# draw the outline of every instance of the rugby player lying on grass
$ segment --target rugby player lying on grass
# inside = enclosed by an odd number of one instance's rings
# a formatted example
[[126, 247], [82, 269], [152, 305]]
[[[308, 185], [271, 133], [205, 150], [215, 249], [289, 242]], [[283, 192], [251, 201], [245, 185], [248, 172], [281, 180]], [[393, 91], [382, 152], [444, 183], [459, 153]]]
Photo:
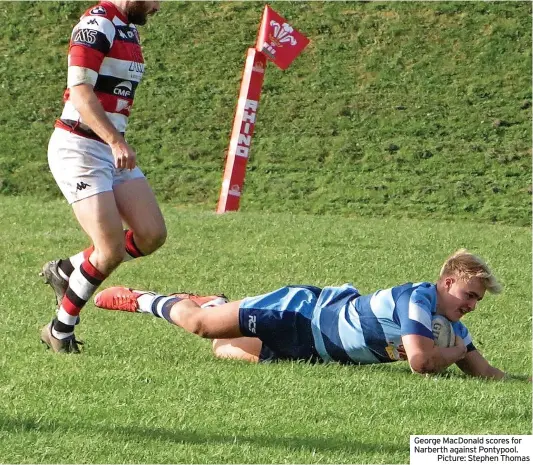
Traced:
[[[506, 376], [504, 372], [490, 365], [475, 347], [467, 329], [459, 320], [466, 314], [474, 310], [486, 291], [499, 294], [501, 286], [482, 259], [462, 249], [453, 254], [444, 264], [437, 282], [408, 283], [362, 296], [357, 289], [348, 284], [338, 287], [288, 286], [266, 294], [229, 302], [222, 296], [202, 297], [190, 294], [157, 295], [153, 292], [114, 287], [101, 291], [94, 299], [97, 307], [131, 312], [150, 313], [201, 337], [211, 339], [216, 357], [239, 359], [254, 362], [281, 360], [305, 360], [313, 362], [335, 362], [361, 364], [385, 363], [408, 359], [412, 371], [423, 374], [440, 372], [455, 363], [464, 372], [473, 376], [500, 379]], [[437, 347], [434, 342], [431, 321], [434, 314], [441, 314], [451, 321], [456, 337], [456, 345], [448, 348]]]

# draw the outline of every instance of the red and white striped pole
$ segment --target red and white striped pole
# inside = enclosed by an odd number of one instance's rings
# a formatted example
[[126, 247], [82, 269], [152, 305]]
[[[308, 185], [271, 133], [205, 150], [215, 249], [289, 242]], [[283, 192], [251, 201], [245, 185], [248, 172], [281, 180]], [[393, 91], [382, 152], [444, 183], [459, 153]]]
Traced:
[[286, 69], [308, 44], [309, 40], [302, 34], [291, 26], [267, 4], [264, 10], [255, 48], [249, 48], [246, 61], [226, 162], [222, 186], [216, 212], [221, 213], [238, 210], [243, 187], [246, 170], [261, 92], [268, 59], [282, 69]]
[[238, 102], [229, 146], [221, 191], [216, 212], [221, 213], [238, 210], [242, 191], [255, 123], [266, 66], [266, 56], [254, 48], [249, 48], [242, 80]]

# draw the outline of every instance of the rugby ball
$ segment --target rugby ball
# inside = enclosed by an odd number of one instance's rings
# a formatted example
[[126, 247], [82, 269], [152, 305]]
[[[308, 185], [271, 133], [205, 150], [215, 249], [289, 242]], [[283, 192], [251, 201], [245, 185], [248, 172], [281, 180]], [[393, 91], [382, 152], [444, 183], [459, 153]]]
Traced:
[[445, 348], [449, 347], [453, 347], [455, 344], [455, 334], [451, 323], [448, 319], [441, 315], [434, 315], [432, 319], [432, 331], [435, 343], [436, 346]]

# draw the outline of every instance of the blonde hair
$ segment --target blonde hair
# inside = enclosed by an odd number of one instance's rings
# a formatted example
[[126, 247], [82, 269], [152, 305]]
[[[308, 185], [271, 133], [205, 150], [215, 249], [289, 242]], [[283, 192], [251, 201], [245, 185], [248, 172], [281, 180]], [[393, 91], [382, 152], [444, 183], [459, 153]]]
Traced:
[[473, 254], [464, 249], [460, 249], [450, 256], [443, 265], [440, 272], [440, 278], [453, 275], [465, 281], [474, 278], [481, 278], [486, 290], [494, 294], [499, 294], [503, 290], [501, 285], [493, 274], [488, 266], [480, 257]]

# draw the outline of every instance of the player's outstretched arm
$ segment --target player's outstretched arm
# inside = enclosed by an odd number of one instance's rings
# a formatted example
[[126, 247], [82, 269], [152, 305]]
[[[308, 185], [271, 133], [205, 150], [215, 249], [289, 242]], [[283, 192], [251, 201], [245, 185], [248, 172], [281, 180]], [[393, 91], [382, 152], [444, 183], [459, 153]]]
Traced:
[[[467, 353], [465, 357], [457, 362], [457, 366], [465, 373], [471, 376], [500, 380], [506, 377], [506, 373], [490, 365], [488, 361], [483, 357], [479, 351], [474, 350], [468, 353]], [[527, 377], [522, 378], [526, 379]]]
[[436, 346], [433, 339], [423, 336], [412, 334], [402, 336], [402, 340], [409, 363], [413, 371], [420, 374], [437, 373], [443, 370], [462, 359], [466, 353], [466, 348], [461, 339], [460, 344], [449, 348], [441, 348]]

